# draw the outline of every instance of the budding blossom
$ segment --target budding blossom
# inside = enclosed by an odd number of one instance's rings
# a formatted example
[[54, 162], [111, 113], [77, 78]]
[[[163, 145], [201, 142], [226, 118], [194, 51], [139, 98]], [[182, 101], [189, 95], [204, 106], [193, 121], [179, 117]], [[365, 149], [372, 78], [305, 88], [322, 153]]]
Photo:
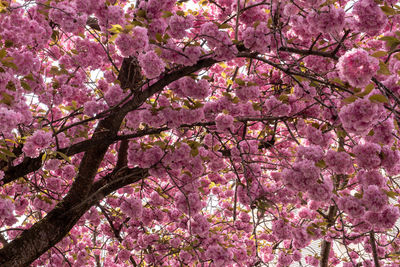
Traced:
[[369, 56], [368, 52], [362, 49], [353, 48], [352, 50], [346, 52], [339, 60], [336, 66], [338, 68], [339, 74], [341, 79], [348, 82], [351, 86], [361, 88], [366, 86], [370, 81], [373, 75], [375, 75], [379, 67], [379, 60], [373, 57]]

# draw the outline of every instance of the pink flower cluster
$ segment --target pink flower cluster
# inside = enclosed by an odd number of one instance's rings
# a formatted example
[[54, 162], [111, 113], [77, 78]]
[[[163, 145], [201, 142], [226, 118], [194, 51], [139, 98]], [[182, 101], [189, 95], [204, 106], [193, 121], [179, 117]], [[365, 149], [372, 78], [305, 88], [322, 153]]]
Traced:
[[137, 165], [142, 168], [148, 168], [156, 164], [160, 161], [164, 154], [163, 150], [158, 146], [152, 146], [152, 147], [145, 150], [142, 148], [140, 144], [136, 143], [131, 143], [128, 150], [128, 163], [133, 166]]
[[229, 248], [227, 249], [222, 248], [220, 245], [212, 245], [210, 246], [209, 246], [205, 253], [206, 257], [212, 259], [214, 266], [225, 266], [228, 264], [230, 264], [233, 258], [233, 255]]
[[[95, 100], [91, 101], [85, 102], [84, 107], [84, 114], [88, 116], [93, 116], [100, 113], [106, 109], [107, 105], [104, 103], [100, 101], [93, 101]], [[110, 96], [107, 96], [107, 98], [110, 98]]]
[[350, 174], [354, 172], [353, 163], [351, 158], [349, 154], [345, 152], [342, 151], [338, 152], [331, 150], [329, 150], [326, 155], [325, 157], [325, 161], [327, 165], [334, 173], [341, 174]]
[[384, 207], [384, 206], [388, 204], [388, 196], [376, 185], [370, 185], [364, 190], [363, 195], [363, 197], [362, 201], [366, 208], [370, 211], [376, 212], [381, 211]]
[[373, 0], [359, 0], [354, 4], [353, 8], [352, 13], [355, 17], [355, 25], [358, 30], [366, 33], [370, 35], [375, 35], [381, 33], [383, 29], [386, 25], [388, 20], [386, 16], [377, 3]]
[[193, 235], [197, 235], [203, 238], [206, 238], [208, 234], [210, 226], [210, 223], [208, 222], [206, 217], [199, 213], [193, 216], [190, 224], [191, 232]]
[[394, 129], [393, 120], [391, 119], [387, 119], [383, 121], [378, 123], [373, 129], [373, 134], [372, 136], [368, 135], [366, 136], [366, 140], [370, 142], [373, 142], [379, 144], [388, 145], [392, 145], [394, 141], [393, 131]]
[[333, 5], [325, 6], [320, 9], [321, 10], [316, 11], [312, 11], [308, 13], [307, 17], [307, 21], [310, 27], [310, 31], [317, 31], [321, 33], [336, 33], [340, 32], [343, 28], [345, 21], [345, 13], [342, 8], [338, 8]]
[[297, 161], [300, 161], [305, 159], [310, 160], [316, 162], [321, 161], [319, 160], [323, 159], [324, 153], [323, 149], [319, 146], [313, 145], [311, 145], [306, 147], [304, 146], [300, 146], [297, 151], [296, 158]]
[[[117, 105], [124, 97], [124, 93], [120, 86], [121, 85], [116, 84], [109, 88], [105, 94], [104, 93], [104, 97], [108, 105], [111, 106]], [[101, 106], [100, 106], [96, 108], [96, 110], [100, 110]], [[94, 108], [93, 105], [92, 108]]]
[[299, 191], [305, 191], [309, 190], [312, 186], [316, 184], [319, 177], [320, 169], [315, 166], [315, 162], [310, 160], [305, 159], [294, 163], [294, 164], [292, 169], [284, 169], [282, 172], [282, 177], [285, 182], [287, 186]]
[[345, 130], [350, 133], [359, 134], [363, 135], [368, 133], [370, 130], [377, 122], [384, 110], [381, 104], [374, 103], [366, 99], [357, 99], [356, 101], [343, 107], [342, 108], [339, 113], [339, 117]]
[[139, 55], [138, 59], [143, 71], [145, 76], [149, 79], [152, 79], [157, 77], [163, 72], [165, 68], [165, 64], [161, 58], [153, 51], [149, 51], [144, 54]]
[[172, 38], [180, 39], [183, 38], [186, 34], [186, 30], [192, 27], [193, 26], [194, 18], [191, 14], [185, 17], [174, 14], [171, 18], [170, 16], [169, 25], [169, 32]]
[[59, 24], [65, 31], [70, 32], [76, 32], [83, 28], [86, 24], [87, 18], [87, 14], [81, 13], [76, 13], [76, 7], [66, 1], [59, 3], [51, 8], [49, 12], [49, 18], [55, 23]]
[[10, 133], [13, 129], [17, 127], [17, 124], [21, 122], [22, 118], [22, 116], [16, 112], [13, 111], [4, 107], [0, 107], [0, 132], [4, 134], [6, 134]]
[[119, 35], [116, 40], [115, 43], [117, 47], [120, 51], [122, 56], [127, 57], [132, 55], [136, 52], [140, 52], [147, 51], [149, 46], [149, 39], [147, 33], [147, 29], [142, 27], [136, 26], [138, 27], [133, 28], [131, 32], [128, 34], [123, 33], [119, 34]]
[[39, 150], [45, 149], [48, 148], [53, 140], [51, 132], [46, 132], [42, 130], [37, 130], [33, 135], [28, 137], [25, 143], [23, 148], [23, 152], [29, 157], [36, 157], [40, 154], [38, 154]]
[[336, 66], [338, 68], [339, 74], [341, 79], [348, 82], [352, 86], [361, 88], [367, 85], [370, 81], [373, 75], [375, 75], [379, 67], [379, 60], [373, 57], [369, 56], [368, 52], [362, 49], [353, 48], [352, 50], [348, 51], [342, 56], [340, 57], [338, 62]]
[[122, 202], [120, 206], [122, 212], [126, 214], [128, 216], [135, 219], [141, 219], [142, 217], [142, 213], [143, 209], [142, 202], [139, 198], [133, 197], [129, 197], [131, 198], [126, 198], [122, 199]]
[[15, 208], [15, 207], [12, 201], [9, 199], [4, 198], [0, 197], [0, 221], [3, 221], [12, 217], [13, 217], [13, 212]]
[[378, 170], [365, 171], [361, 170], [357, 175], [357, 177], [358, 181], [362, 184], [363, 188], [368, 188], [369, 185], [375, 185], [379, 187], [380, 188], [385, 188], [386, 186], [387, 179], [384, 175], [383, 177]]
[[264, 107], [266, 112], [269, 113], [273, 116], [287, 116], [290, 114], [291, 110], [291, 109], [290, 105], [284, 103], [278, 100], [275, 96], [270, 96], [265, 102], [263, 106]]
[[260, 88], [257, 86], [241, 86], [236, 89], [236, 94], [242, 101], [255, 100], [259, 97], [260, 93]]
[[215, 118], [215, 119], [217, 130], [221, 132], [228, 132], [233, 130], [233, 126], [234, 118], [230, 115], [222, 113]]
[[354, 147], [353, 151], [356, 156], [356, 160], [358, 167], [366, 169], [374, 169], [379, 167], [381, 163], [380, 152], [381, 154], [381, 148], [378, 144], [366, 142], [365, 144], [360, 144]]
[[364, 215], [365, 220], [376, 228], [381, 229], [388, 229], [393, 227], [399, 218], [400, 216], [400, 212], [398, 207], [389, 205], [387, 205], [379, 212], [378, 210], [377, 212], [371, 211], [366, 212], [365, 217]]
[[211, 22], [208, 22], [201, 25], [200, 33], [205, 37], [210, 48], [213, 48], [215, 53], [216, 59], [221, 60], [228, 60], [234, 57], [237, 52], [238, 52], [236, 46], [233, 44], [231, 39], [226, 32], [219, 30], [217, 25]]
[[262, 22], [255, 27], [249, 27], [244, 30], [242, 34], [243, 41], [246, 48], [262, 53], [265, 53], [269, 51], [269, 47], [271, 43], [271, 35], [269, 35], [270, 31], [267, 24], [268, 23]]
[[400, 153], [398, 150], [394, 150], [387, 146], [383, 146], [382, 149], [381, 154], [382, 152], [381, 164], [386, 170], [389, 175], [396, 175], [400, 173]]
[[210, 85], [208, 81], [204, 79], [197, 81], [189, 77], [184, 77], [174, 82], [169, 85], [170, 89], [174, 91], [178, 96], [183, 97], [191, 97], [199, 99], [203, 99], [209, 96], [211, 92], [210, 87]]

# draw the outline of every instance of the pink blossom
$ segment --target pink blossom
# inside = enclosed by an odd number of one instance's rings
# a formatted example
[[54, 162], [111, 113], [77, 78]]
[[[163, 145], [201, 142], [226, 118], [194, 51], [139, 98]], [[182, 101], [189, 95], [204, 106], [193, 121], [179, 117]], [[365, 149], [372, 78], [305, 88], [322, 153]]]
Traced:
[[362, 205], [362, 204], [361, 200], [351, 196], [347, 196], [349, 197], [344, 197], [340, 198], [338, 204], [340, 209], [344, 210], [347, 213], [352, 217], [354, 218], [358, 218], [364, 215], [365, 211], [365, 209]]
[[207, 237], [209, 231], [210, 225], [206, 217], [200, 214], [197, 214], [192, 217], [190, 225], [190, 228], [193, 235], [198, 235], [203, 238]]
[[291, 111], [291, 107], [287, 104], [285, 104], [277, 99], [275, 98], [277, 97], [273, 96], [267, 99], [264, 104], [265, 111], [273, 116], [287, 116], [289, 115]]
[[244, 30], [242, 34], [245, 47], [252, 50], [262, 53], [265, 53], [269, 51], [271, 42], [271, 37], [270, 30], [268, 27], [267, 23], [263, 22], [261, 22], [255, 27], [249, 27]]
[[369, 185], [364, 191], [363, 198], [363, 202], [367, 209], [371, 211], [377, 212], [381, 210], [387, 204], [388, 200], [388, 198], [386, 194], [380, 190], [378, 186], [374, 185]]
[[329, 168], [334, 172], [338, 174], [349, 174], [353, 172], [354, 172], [354, 170], [352, 160], [349, 154], [345, 152], [342, 151], [338, 152], [331, 150], [329, 150], [326, 155], [325, 160], [326, 163]]
[[0, 197], [0, 220], [3, 220], [1, 221], [8, 219], [13, 216], [13, 212], [15, 208], [15, 207], [11, 200], [9, 199], [4, 198]]
[[193, 24], [194, 18], [191, 14], [185, 17], [180, 16], [175, 14], [170, 18], [169, 25], [170, 29], [169, 32], [172, 37], [178, 39], [183, 38], [186, 34], [185, 30], [191, 28]]
[[44, 149], [50, 146], [51, 142], [53, 141], [52, 134], [51, 132], [46, 132], [42, 130], [37, 130], [32, 136], [28, 137], [27, 142], [27, 143], [31, 143], [33, 145], [37, 148], [42, 149]]
[[272, 230], [275, 236], [279, 239], [288, 239], [292, 238], [293, 233], [292, 229], [284, 220], [280, 219], [279, 220], [275, 220], [272, 224]]
[[157, 55], [154, 51], [149, 51], [144, 54], [139, 55], [138, 59], [144, 73], [147, 78], [152, 79], [157, 77], [163, 72], [165, 68], [165, 64]]
[[233, 125], [234, 119], [231, 115], [220, 113], [215, 119], [217, 130], [223, 132], [228, 132], [233, 130]]
[[233, 257], [232, 253], [230, 249], [225, 249], [218, 245], [212, 245], [207, 248], [207, 249], [205, 253], [207, 257], [213, 261], [214, 266], [223, 266], [231, 263]]
[[345, 81], [349, 82], [351, 86], [361, 88], [366, 86], [370, 81], [373, 75], [375, 75], [379, 67], [379, 60], [375, 58], [368, 55], [368, 52], [362, 49], [357, 49], [355, 48], [346, 52], [344, 55], [340, 57], [338, 62], [336, 66], [338, 68], [340, 77]]
[[322, 183], [321, 184], [317, 183], [311, 186], [308, 191], [310, 198], [317, 201], [328, 201], [332, 196], [333, 185], [331, 181], [327, 179]]
[[353, 148], [353, 151], [356, 156], [356, 160], [357, 164], [360, 168], [369, 169], [373, 169], [379, 167], [381, 163], [381, 160], [379, 155], [381, 151], [381, 147], [375, 143], [371, 143], [367, 142], [368, 143], [358, 145]]
[[341, 122], [346, 131], [350, 133], [361, 134], [367, 134], [373, 126], [373, 125], [377, 123], [382, 113], [384, 112], [382, 104], [377, 104], [372, 102], [367, 99], [357, 99], [356, 101], [343, 107], [340, 111], [339, 116]]
[[387, 23], [387, 18], [377, 3], [373, 0], [359, 0], [354, 4], [353, 8], [352, 13], [355, 17], [355, 25], [358, 31], [369, 33], [369, 35], [373, 35], [381, 33], [381, 32]]
[[339, 32], [343, 29], [345, 20], [345, 13], [342, 8], [338, 8], [333, 5], [328, 5], [330, 6], [325, 6], [321, 8], [318, 12], [312, 10], [307, 16], [307, 21], [311, 27], [310, 31], [315, 30], [322, 33], [335, 33]]
[[137, 219], [141, 219], [142, 217], [143, 208], [141, 200], [135, 197], [129, 197], [131, 198], [127, 198], [123, 199], [123, 200], [120, 207], [121, 207], [121, 211], [125, 213], [128, 216]]
[[385, 168], [389, 175], [395, 175], [399, 173], [400, 173], [400, 153], [398, 150], [394, 150], [387, 146], [383, 146], [382, 149], [382, 154], [381, 163], [384, 168]]
[[124, 93], [120, 86], [119, 85], [115, 85], [111, 87], [110, 87], [105, 94], [104, 97], [106, 101], [109, 106], [113, 106], [119, 103], [124, 97]]

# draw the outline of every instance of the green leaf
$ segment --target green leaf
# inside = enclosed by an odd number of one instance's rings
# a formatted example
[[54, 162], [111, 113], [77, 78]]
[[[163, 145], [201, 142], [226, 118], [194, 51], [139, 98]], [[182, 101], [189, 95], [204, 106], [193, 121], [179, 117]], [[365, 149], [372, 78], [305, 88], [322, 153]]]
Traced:
[[114, 24], [116, 25], [112, 25], [112, 26], [109, 30], [109, 32], [115, 33], [119, 33], [123, 31], [124, 30], [122, 26], [118, 24]]
[[7, 54], [7, 52], [5, 48], [4, 48], [0, 50], [0, 58], [4, 58]]
[[31, 91], [31, 88], [29, 84], [24, 81], [20, 81], [22, 88], [23, 88], [27, 91]]
[[59, 155], [65, 160], [69, 163], [71, 163], [71, 162], [68, 156], [61, 152], [57, 151], [58, 156]]
[[385, 51], [377, 51], [372, 54], [370, 55], [377, 58], [386, 56], [388, 53]]
[[384, 36], [378, 39], [384, 41], [385, 41], [387, 46], [389, 46], [391, 51], [392, 50], [394, 49], [400, 44], [400, 40], [395, 37], [391, 36]]
[[315, 166], [316, 166], [320, 168], [325, 168], [326, 166], [326, 164], [324, 160], [321, 160], [317, 162], [316, 161]]
[[388, 197], [395, 199], [397, 199], [397, 197], [399, 194], [393, 191], [387, 191], [385, 192]]
[[244, 86], [245, 84], [245, 83], [242, 79], [238, 78], [236, 78], [235, 81], [235, 83], [241, 86]]
[[381, 10], [387, 15], [395, 15], [397, 14], [396, 10], [393, 9], [393, 8], [386, 5], [382, 6], [381, 5]]
[[162, 19], [163, 18], [167, 18], [173, 16], [173, 13], [169, 11], [163, 11]]
[[13, 152], [8, 150], [9, 149], [1, 148], [0, 147], [0, 151], [4, 154], [9, 157], [13, 157], [15, 158], [16, 156]]
[[6, 48], [9, 48], [13, 46], [13, 42], [10, 40], [5, 40], [4, 45]]
[[156, 35], [156, 40], [161, 43], [163, 42], [163, 39], [161, 34], [160, 33], [156, 33], [155, 37]]
[[359, 98], [355, 95], [353, 95], [344, 99], [343, 100], [344, 103], [349, 104], [354, 102]]
[[371, 102], [378, 103], [388, 103], [389, 101], [386, 96], [379, 94], [375, 94], [371, 96], [370, 95], [369, 99]]
[[391, 72], [390, 72], [388, 67], [384, 62], [380, 61], [379, 63], [379, 67], [380, 67], [378, 71], [378, 74], [387, 75], [391, 75]]
[[181, 10], [177, 10], [179, 11], [176, 11], [176, 14], [180, 16], [184, 16], [185, 14], [185, 12]]
[[226, 23], [219, 25], [220, 26], [217, 28], [222, 29], [232, 28], [232, 26], [230, 24]]
[[11, 105], [14, 100], [14, 97], [13, 96], [6, 93], [7, 92], [2, 92], [1, 94], [2, 96], [2, 100], [1, 98], [0, 103], [3, 103], [9, 106]]
[[366, 86], [364, 91], [356, 94], [357, 96], [362, 97], [363, 97], [369, 94], [374, 88], [375, 87], [373, 83], [371, 83]]
[[[7, 60], [3, 60], [2, 63], [5, 67], [11, 68], [15, 70], [19, 69], [18, 68], [15, 63], [12, 62]], [[7, 59], [6, 57], [5, 59]]]

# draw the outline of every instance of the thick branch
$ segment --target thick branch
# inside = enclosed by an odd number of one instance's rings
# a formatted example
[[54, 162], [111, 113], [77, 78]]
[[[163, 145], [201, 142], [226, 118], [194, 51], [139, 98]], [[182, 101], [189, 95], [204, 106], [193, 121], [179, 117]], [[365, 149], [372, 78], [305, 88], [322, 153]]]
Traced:
[[[328, 267], [329, 256], [332, 244], [332, 243], [325, 240], [324, 239], [321, 249], [321, 255], [320, 266], [323, 267]], [[329, 207], [328, 216], [327, 220], [328, 222], [327, 228], [331, 227], [334, 223], [334, 219], [336, 216], [337, 211], [337, 207], [333, 205]]]
[[373, 256], [375, 267], [380, 267], [379, 259], [378, 257], [376, 245], [375, 236], [373, 229], [372, 232], [371, 230], [369, 234], [370, 236], [370, 242], [372, 249]]

